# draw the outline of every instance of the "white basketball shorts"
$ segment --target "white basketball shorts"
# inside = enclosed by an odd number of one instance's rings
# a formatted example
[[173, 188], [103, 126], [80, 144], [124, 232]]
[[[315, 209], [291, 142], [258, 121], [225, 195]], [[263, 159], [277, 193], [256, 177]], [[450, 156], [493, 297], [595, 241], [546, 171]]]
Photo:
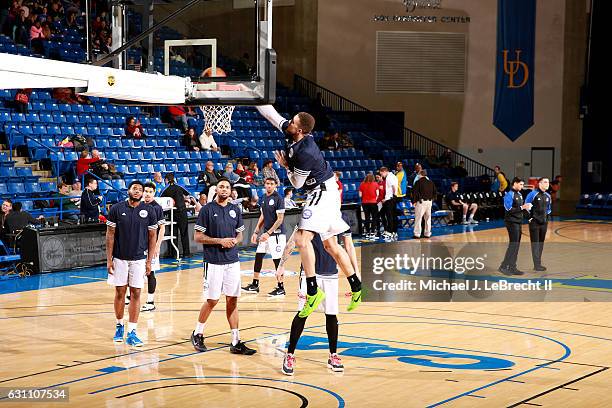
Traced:
[[299, 223], [299, 230], [306, 230], [320, 234], [322, 240], [324, 241], [331, 237], [336, 235], [349, 229], [348, 224], [342, 219], [340, 195], [337, 184], [334, 178], [331, 178], [323, 183], [325, 186], [325, 191], [318, 187], [308, 193], [306, 199], [306, 203], [303, 209]]
[[265, 242], [259, 242], [258, 247], [257, 245], [256, 253], [265, 253], [270, 254], [273, 259], [280, 259], [282, 256], [285, 249], [286, 243], [286, 234], [274, 234], [268, 238]]
[[146, 271], [146, 261], [145, 259], [133, 261], [127, 261], [115, 258], [113, 260], [113, 268], [114, 272], [112, 275], [108, 275], [107, 283], [112, 286], [124, 286], [128, 285], [134, 288], [143, 288], [144, 286]]
[[206, 299], [217, 300], [221, 297], [222, 294], [232, 297], [239, 297], [241, 290], [241, 280], [240, 263], [236, 262], [231, 264], [219, 265], [208, 263], [204, 263], [204, 295]]
[[[317, 286], [324, 292], [326, 296], [319, 306], [317, 310], [321, 311], [329, 315], [337, 315], [339, 311], [338, 301], [339, 283], [337, 274], [333, 275], [316, 275]], [[299, 299], [298, 304], [298, 310], [302, 310], [305, 304], [307, 291], [306, 286], [306, 281], [305, 277], [301, 277], [300, 282], [300, 288], [298, 294]]]

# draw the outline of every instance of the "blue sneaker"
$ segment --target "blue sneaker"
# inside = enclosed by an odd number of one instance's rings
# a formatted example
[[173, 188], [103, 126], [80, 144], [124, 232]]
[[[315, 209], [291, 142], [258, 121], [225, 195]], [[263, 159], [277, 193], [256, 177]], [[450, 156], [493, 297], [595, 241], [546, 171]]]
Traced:
[[115, 342], [122, 342], [124, 341], [123, 336], [124, 338], [124, 325], [118, 324], [116, 324], [116, 331], [113, 340]]
[[144, 343], [137, 337], [136, 332], [137, 331], [133, 330], [132, 331], [128, 333], [126, 340], [127, 344], [133, 347], [139, 347], [143, 346]]

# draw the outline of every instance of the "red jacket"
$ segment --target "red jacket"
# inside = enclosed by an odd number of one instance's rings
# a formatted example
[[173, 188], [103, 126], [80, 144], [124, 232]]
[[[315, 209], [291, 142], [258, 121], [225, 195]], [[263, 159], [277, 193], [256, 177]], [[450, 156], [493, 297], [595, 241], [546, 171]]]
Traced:
[[79, 158], [77, 161], [76, 168], [77, 176], [79, 177], [86, 173], [89, 169], [90, 164], [94, 163], [100, 160], [100, 158]]

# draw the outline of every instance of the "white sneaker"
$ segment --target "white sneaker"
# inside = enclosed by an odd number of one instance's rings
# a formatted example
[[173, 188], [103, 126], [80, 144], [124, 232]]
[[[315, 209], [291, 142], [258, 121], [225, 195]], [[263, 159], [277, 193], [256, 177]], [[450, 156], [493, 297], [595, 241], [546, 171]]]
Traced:
[[469, 222], [471, 224], [477, 225], [478, 223], [479, 222], [473, 219], [470, 219]]
[[465, 219], [462, 220], [462, 225], [467, 225], [468, 223], [469, 222]]
[[141, 311], [143, 312], [148, 311], [152, 311], [156, 309], [156, 308], [153, 302], [147, 302], [141, 306]]

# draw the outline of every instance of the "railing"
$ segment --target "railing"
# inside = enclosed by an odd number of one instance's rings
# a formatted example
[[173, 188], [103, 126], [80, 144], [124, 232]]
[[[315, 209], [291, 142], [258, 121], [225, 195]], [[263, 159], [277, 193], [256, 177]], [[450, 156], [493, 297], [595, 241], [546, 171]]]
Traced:
[[9, 149], [10, 161], [13, 157], [13, 133], [17, 133], [23, 136], [25, 141], [31, 140], [33, 142], [38, 146], [47, 150], [51, 154], [56, 156], [56, 179], [59, 184], [60, 176], [60, 162], [58, 154], [59, 147], [54, 149], [50, 147], [45, 145], [36, 139], [27, 134], [22, 133], [22, 132], [15, 128], [9, 129], [9, 133], [7, 136], [9, 140]]
[[[324, 105], [335, 111], [354, 112], [367, 112], [377, 116], [388, 128], [395, 128], [403, 132], [404, 149], [417, 150], [425, 156], [430, 154], [439, 157], [446, 151], [450, 151], [451, 165], [456, 167], [462, 160], [465, 164], [465, 168], [469, 175], [473, 176], [486, 175], [493, 176], [495, 170], [458, 152], [421, 134], [406, 127], [402, 124], [391, 122], [387, 117], [372, 111], [365, 107], [347, 99], [338, 94], [296, 74], [294, 77], [294, 90], [314, 100], [320, 95]], [[370, 140], [374, 140], [384, 146], [384, 142], [373, 138], [366, 135]]]
[[[79, 210], [72, 210], [64, 209], [64, 200], [69, 200], [80, 199], [80, 197], [74, 196], [57, 196], [39, 197], [27, 197], [16, 198], [13, 202], [40, 202], [59, 201], [59, 207], [46, 207], [54, 210], [56, 210], [52, 212], [59, 214], [59, 219], [62, 220], [65, 218], [64, 215], [75, 216], [77, 217], [68, 217], [76, 221], [78, 218]], [[44, 208], [39, 209], [35, 209], [31, 212], [38, 215], [39, 214], [44, 216], [45, 213]]]

